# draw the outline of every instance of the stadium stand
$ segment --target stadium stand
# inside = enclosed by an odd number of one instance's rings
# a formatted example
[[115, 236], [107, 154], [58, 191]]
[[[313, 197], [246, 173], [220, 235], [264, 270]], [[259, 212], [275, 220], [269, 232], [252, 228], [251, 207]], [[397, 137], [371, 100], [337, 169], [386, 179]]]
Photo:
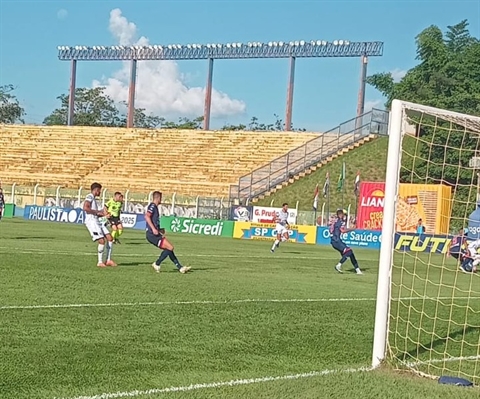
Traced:
[[112, 190], [144, 191], [159, 188], [167, 193], [220, 197], [229, 195], [229, 185], [238, 183], [240, 177], [318, 136], [312, 133], [264, 132], [219, 132], [191, 130], [149, 130], [117, 128], [87, 127], [0, 125], [0, 174], [4, 181], [21, 185], [61, 186], [67, 188], [86, 187], [96, 180]]

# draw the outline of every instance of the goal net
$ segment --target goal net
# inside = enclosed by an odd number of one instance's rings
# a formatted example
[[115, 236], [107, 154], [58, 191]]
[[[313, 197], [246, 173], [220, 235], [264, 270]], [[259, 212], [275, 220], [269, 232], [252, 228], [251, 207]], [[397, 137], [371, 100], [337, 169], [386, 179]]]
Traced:
[[480, 383], [480, 264], [478, 273], [462, 271], [461, 262], [449, 254], [450, 244], [461, 237], [462, 230], [468, 228], [467, 245], [480, 238], [480, 199], [478, 191], [480, 167], [480, 118], [425, 106], [394, 100], [390, 116], [388, 156], [385, 189], [384, 208], [376, 310], [373, 365], [377, 366], [384, 360], [401, 369], [409, 369], [426, 376], [437, 377], [444, 375], [466, 378], [475, 383]]

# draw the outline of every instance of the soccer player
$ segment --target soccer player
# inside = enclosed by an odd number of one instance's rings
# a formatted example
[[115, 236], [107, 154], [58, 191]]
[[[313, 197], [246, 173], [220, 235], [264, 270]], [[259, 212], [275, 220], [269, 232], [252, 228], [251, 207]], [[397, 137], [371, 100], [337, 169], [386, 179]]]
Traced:
[[[477, 265], [480, 264], [480, 253], [479, 255], [478, 250], [480, 247], [480, 239], [478, 239], [468, 244], [467, 251], [468, 253], [466, 257], [469, 257], [472, 261], [472, 265], [475, 270]], [[463, 270], [463, 265], [462, 263], [461, 269], [465, 272], [473, 272], [469, 270]]]
[[288, 218], [289, 214], [288, 209], [288, 203], [283, 203], [280, 211], [276, 213], [274, 221], [276, 224], [276, 231], [277, 235], [273, 245], [272, 244], [271, 252], [274, 253], [275, 249], [279, 247], [279, 243], [289, 240], [289, 230], [290, 226], [288, 222]]
[[191, 268], [186, 266], [182, 266], [174, 253], [174, 246], [164, 237], [164, 229], [161, 229], [160, 224], [160, 216], [158, 207], [162, 199], [162, 193], [158, 191], [154, 191], [152, 201], [148, 206], [145, 216], [146, 222], [146, 235], [147, 241], [158, 248], [162, 250], [158, 260], [151, 265], [158, 274], [161, 269], [161, 264], [168, 256], [180, 273], [184, 274], [191, 270]]
[[2, 218], [3, 212], [5, 204], [4, 193], [3, 195], [3, 190], [0, 186], [0, 221]]
[[363, 274], [359, 267], [358, 263], [352, 249], [345, 244], [342, 240], [341, 235], [350, 231], [354, 231], [354, 228], [347, 229], [345, 226], [345, 213], [343, 209], [338, 209], [336, 213], [337, 219], [330, 225], [331, 243], [332, 247], [340, 253], [342, 257], [339, 262], [335, 267], [336, 271], [342, 274], [342, 266], [346, 261], [349, 257], [351, 261], [357, 274]]
[[[111, 258], [113, 244], [112, 243], [113, 239], [105, 224], [100, 221], [100, 217], [108, 217], [110, 216], [104, 208], [102, 211], [96, 201], [96, 197], [100, 195], [102, 187], [100, 183], [93, 183], [91, 186], [91, 193], [87, 195], [83, 207], [86, 214], [85, 224], [90, 233], [93, 241], [98, 243], [98, 267], [117, 266]], [[107, 243], [107, 259], [104, 264], [103, 257], [105, 245]]]
[[476, 267], [479, 262], [475, 259], [480, 257], [476, 253], [476, 248], [478, 247], [478, 243], [470, 247], [472, 248], [467, 247], [467, 239], [466, 235], [468, 232], [467, 228], [463, 229], [463, 228], [459, 230], [458, 235], [453, 238], [449, 247], [448, 255], [458, 260], [460, 266], [460, 270], [465, 273], [472, 273], [476, 271]]
[[114, 197], [109, 200], [105, 205], [106, 208], [109, 215], [108, 221], [112, 229], [112, 233], [111, 234], [113, 239], [113, 243], [117, 243], [120, 244], [119, 238], [123, 232], [123, 226], [120, 218], [120, 214], [123, 204], [123, 195], [119, 192], [115, 192]]
[[467, 254], [466, 248], [467, 244], [467, 240], [466, 235], [468, 232], [467, 228], [463, 228], [459, 230], [458, 235], [453, 238], [450, 244], [448, 251], [448, 256], [450, 256], [462, 262], [462, 258]]

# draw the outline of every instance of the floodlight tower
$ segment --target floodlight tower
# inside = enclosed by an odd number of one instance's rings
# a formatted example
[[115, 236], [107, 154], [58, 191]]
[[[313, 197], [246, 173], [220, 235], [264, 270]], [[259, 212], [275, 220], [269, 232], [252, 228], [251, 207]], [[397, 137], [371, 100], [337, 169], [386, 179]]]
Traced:
[[58, 59], [71, 61], [71, 76], [69, 100], [68, 125], [74, 125], [75, 86], [77, 61], [131, 61], [128, 106], [127, 127], [134, 127], [134, 109], [137, 68], [137, 61], [160, 60], [208, 60], [208, 70], [204, 104], [204, 129], [208, 130], [210, 126], [211, 102], [213, 78], [214, 59], [239, 59], [288, 58], [290, 67], [287, 89], [287, 96], [285, 118], [285, 130], [290, 131], [292, 127], [292, 118], [295, 66], [296, 58], [343, 57], [361, 57], [362, 61], [361, 83], [358, 96], [357, 109], [357, 115], [363, 114], [364, 108], [366, 73], [368, 56], [383, 56], [383, 42], [352, 42], [345, 40], [335, 40], [331, 42], [320, 40], [313, 40], [309, 42], [302, 40], [287, 42], [277, 41], [265, 43], [259, 42], [216, 44], [159, 45], [137, 46], [58, 46]]

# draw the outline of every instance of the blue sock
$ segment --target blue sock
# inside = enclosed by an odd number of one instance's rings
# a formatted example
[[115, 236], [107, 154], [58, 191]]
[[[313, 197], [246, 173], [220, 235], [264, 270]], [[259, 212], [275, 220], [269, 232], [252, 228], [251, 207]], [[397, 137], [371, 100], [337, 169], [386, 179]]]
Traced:
[[354, 254], [352, 253], [354, 252], [350, 252], [350, 259], [355, 269], [358, 269], [359, 267], [358, 263]]
[[180, 269], [182, 266], [173, 251], [169, 251], [169, 256], [170, 260], [174, 263], [177, 268]]
[[170, 254], [172, 252], [168, 250], [163, 250], [156, 262], [155, 262], [158, 267]]

